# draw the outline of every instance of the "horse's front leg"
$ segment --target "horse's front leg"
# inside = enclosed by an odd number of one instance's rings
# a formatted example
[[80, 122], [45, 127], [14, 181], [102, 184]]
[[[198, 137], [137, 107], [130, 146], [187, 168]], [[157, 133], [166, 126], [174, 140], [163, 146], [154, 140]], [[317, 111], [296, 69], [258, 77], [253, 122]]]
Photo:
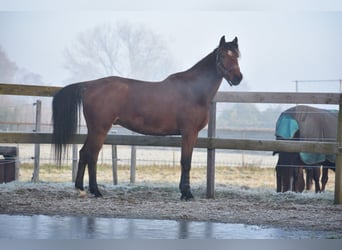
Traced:
[[190, 190], [190, 175], [192, 156], [193, 148], [196, 142], [197, 138], [197, 132], [196, 134], [184, 135], [182, 137], [182, 141], [181, 162], [181, 177], [179, 186], [181, 193], [181, 200], [186, 200], [186, 201], [190, 200], [194, 198]]
[[276, 187], [277, 185], [276, 190], [276, 192], [281, 192], [282, 190], [282, 176], [280, 172], [281, 172], [280, 169], [280, 167], [278, 166], [276, 166]]
[[89, 182], [89, 189], [90, 193], [91, 193], [96, 197], [102, 197], [102, 195], [98, 188], [97, 181], [97, 176], [96, 172], [97, 166], [96, 167], [97, 162], [97, 158], [96, 156], [96, 160], [91, 160], [88, 164]]

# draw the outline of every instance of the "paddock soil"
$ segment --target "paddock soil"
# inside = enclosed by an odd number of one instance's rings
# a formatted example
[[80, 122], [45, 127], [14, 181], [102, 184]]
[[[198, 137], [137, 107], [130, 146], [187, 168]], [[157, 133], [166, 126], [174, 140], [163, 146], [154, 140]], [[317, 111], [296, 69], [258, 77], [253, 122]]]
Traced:
[[80, 197], [80, 193], [73, 188], [73, 184], [69, 182], [58, 183], [44, 182], [39, 183], [21, 182], [13, 182], [0, 185], [0, 214], [31, 215], [38, 214], [47, 215], [80, 216], [123, 218], [165, 219], [199, 221], [208, 221], [230, 223], [239, 223], [264, 226], [269, 226], [293, 230], [299, 230], [330, 231], [333, 238], [342, 238], [342, 205], [333, 205], [333, 192], [329, 191], [325, 193], [317, 194], [310, 192], [299, 194], [290, 192], [280, 194], [269, 188], [249, 188], [245, 186], [236, 186], [222, 185], [216, 186], [215, 199], [206, 199], [205, 190], [205, 185], [195, 185], [192, 190], [196, 200], [185, 202], [180, 200], [180, 195], [176, 184], [160, 184], [142, 183], [134, 185], [127, 184], [115, 186], [109, 184], [99, 185], [104, 197], [95, 198], [88, 194], [84, 197]]

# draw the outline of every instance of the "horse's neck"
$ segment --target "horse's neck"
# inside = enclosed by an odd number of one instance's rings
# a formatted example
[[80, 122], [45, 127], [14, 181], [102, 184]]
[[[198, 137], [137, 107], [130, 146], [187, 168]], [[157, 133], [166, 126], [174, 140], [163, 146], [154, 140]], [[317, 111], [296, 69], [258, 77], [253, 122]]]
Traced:
[[193, 93], [189, 93], [189, 98], [194, 98], [194, 101], [207, 105], [209, 105], [212, 100], [216, 94], [220, 85], [222, 81], [222, 76], [219, 75], [216, 68], [216, 55], [215, 51], [208, 55], [189, 69], [183, 72], [176, 73], [163, 80], [175, 89], [176, 85], [180, 92], [186, 89]]
[[222, 76], [219, 75], [216, 68], [216, 53], [212, 52], [207, 56], [200, 61], [187, 71], [190, 79], [189, 84], [192, 84], [192, 86], [197, 95], [205, 102], [210, 103], [216, 94], [220, 85], [222, 81]]

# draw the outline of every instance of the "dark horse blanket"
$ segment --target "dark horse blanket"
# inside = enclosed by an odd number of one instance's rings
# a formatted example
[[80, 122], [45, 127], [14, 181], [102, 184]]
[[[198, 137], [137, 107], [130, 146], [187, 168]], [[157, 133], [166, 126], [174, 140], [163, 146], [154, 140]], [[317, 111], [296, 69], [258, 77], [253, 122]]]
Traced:
[[[299, 105], [283, 111], [277, 121], [275, 134], [278, 139], [293, 139], [305, 141], [335, 141], [337, 136], [337, 122], [338, 110], [331, 110], [321, 109], [309, 106]], [[329, 155], [310, 153], [300, 152], [300, 158], [305, 164], [310, 165], [328, 161], [335, 164], [336, 155]]]

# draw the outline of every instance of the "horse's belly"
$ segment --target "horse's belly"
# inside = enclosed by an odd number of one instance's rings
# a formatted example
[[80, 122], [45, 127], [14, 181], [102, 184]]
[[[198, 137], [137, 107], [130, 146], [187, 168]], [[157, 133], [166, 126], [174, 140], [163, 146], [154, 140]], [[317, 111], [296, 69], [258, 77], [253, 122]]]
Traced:
[[127, 120], [127, 121], [119, 119], [115, 122], [115, 123], [135, 132], [147, 135], [179, 135], [180, 133], [179, 129], [177, 127], [174, 123], [165, 123], [160, 120], [150, 121], [149, 121], [142, 117], [136, 117], [133, 119]]

